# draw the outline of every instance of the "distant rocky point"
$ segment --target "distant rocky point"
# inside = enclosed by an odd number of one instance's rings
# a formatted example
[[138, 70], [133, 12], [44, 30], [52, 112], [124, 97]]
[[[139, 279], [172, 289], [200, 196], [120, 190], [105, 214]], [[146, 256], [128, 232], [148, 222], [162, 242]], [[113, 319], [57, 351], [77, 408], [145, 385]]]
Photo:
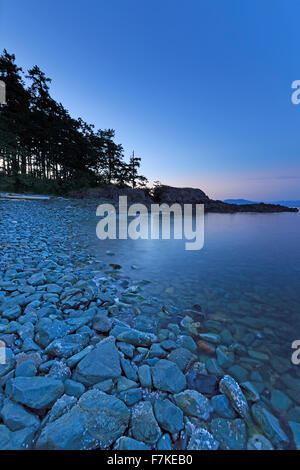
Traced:
[[98, 188], [69, 192], [69, 197], [84, 199], [104, 198], [118, 203], [118, 197], [126, 195], [129, 203], [137, 202], [141, 202], [145, 204], [155, 203], [162, 203], [171, 204], [175, 203], [184, 204], [204, 204], [205, 212], [226, 213], [249, 212], [269, 213], [272, 212], [298, 212], [297, 208], [289, 207], [278, 204], [252, 203], [248, 201], [241, 203], [231, 203], [210, 199], [202, 190], [195, 188], [178, 188], [164, 185], [160, 185], [155, 188], [151, 195], [148, 190], [138, 189], [112, 187], [104, 188]]

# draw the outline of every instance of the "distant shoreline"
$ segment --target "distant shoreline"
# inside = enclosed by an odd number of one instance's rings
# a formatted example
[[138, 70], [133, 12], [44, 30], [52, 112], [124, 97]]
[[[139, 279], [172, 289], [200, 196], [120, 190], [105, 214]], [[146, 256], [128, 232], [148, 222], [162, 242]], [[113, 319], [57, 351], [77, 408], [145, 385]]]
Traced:
[[[240, 199], [238, 203], [233, 203], [217, 200], [210, 199], [204, 192], [199, 189], [187, 188], [175, 188], [167, 186], [162, 186], [151, 194], [149, 190], [139, 189], [111, 187], [105, 188], [83, 189], [69, 193], [66, 198], [86, 200], [100, 199], [113, 204], [117, 203], [120, 196], [127, 196], [129, 203], [142, 203], [148, 206], [154, 203], [165, 203], [169, 205], [176, 204], [204, 204], [204, 208], [205, 212], [220, 213], [268, 213], [295, 212], [299, 212], [298, 207], [291, 207], [278, 204], [256, 203], [248, 201], [242, 204]], [[23, 193], [11, 193], [0, 193], [0, 198], [4, 199], [29, 200], [38, 200], [36, 199], [48, 200], [57, 196], [51, 196]]]

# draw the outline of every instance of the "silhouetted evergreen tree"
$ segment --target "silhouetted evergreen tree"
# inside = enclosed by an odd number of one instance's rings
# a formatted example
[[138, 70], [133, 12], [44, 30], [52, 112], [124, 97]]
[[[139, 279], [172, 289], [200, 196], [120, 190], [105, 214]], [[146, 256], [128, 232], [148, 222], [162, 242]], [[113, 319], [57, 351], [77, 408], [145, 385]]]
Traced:
[[137, 186], [142, 187], [146, 186], [146, 185], [148, 181], [146, 177], [138, 174], [138, 170], [140, 166], [141, 158], [139, 157], [135, 157], [134, 150], [133, 152], [129, 162], [128, 169], [128, 173], [129, 181], [132, 187], [132, 188], [136, 188]]
[[141, 159], [132, 156], [128, 165], [124, 160], [124, 153], [122, 145], [114, 142], [115, 133], [113, 129], [95, 130], [93, 125], [86, 123], [82, 118], [74, 119], [61, 103], [57, 103], [50, 95], [49, 85], [51, 81], [37, 66], [31, 67], [25, 76], [23, 70], [15, 64], [15, 56], [4, 50], [0, 58], [0, 79], [4, 81], [6, 85], [7, 104], [0, 106], [0, 176], [14, 177], [16, 188], [20, 185], [23, 177], [29, 177], [46, 181], [54, 180], [59, 185], [73, 184], [73, 188], [80, 185], [93, 186], [100, 184], [116, 184], [124, 187], [129, 184], [133, 187], [145, 185], [147, 179], [137, 173]]

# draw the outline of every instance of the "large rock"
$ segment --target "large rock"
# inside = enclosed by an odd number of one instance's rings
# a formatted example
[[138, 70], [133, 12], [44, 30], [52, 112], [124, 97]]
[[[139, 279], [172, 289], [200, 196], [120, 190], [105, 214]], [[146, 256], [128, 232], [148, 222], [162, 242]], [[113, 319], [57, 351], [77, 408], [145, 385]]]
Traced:
[[46, 353], [51, 356], [62, 358], [68, 358], [73, 355], [81, 351], [88, 343], [89, 339], [87, 335], [76, 334], [72, 334], [64, 337], [65, 338], [60, 338], [53, 341], [48, 345], [46, 349]]
[[184, 426], [183, 419], [183, 414], [180, 408], [176, 407], [170, 400], [167, 399], [163, 400], [156, 400], [154, 404], [154, 412], [157, 420], [161, 428], [173, 434], [182, 430]]
[[45, 283], [46, 279], [43, 273], [41, 272], [37, 272], [39, 273], [32, 274], [32, 276], [28, 279], [27, 283], [33, 286], [36, 286], [41, 285]]
[[154, 197], [156, 201], [169, 204], [174, 203], [178, 203], [182, 204], [187, 203], [200, 203], [204, 202], [209, 201], [208, 197], [203, 191], [199, 189], [189, 188], [179, 188], [168, 186], [161, 185], [161, 186], [156, 187], [154, 193]]
[[218, 394], [220, 395], [216, 395], [211, 398], [211, 403], [214, 409], [214, 410], [220, 417], [232, 419], [236, 417], [236, 413], [235, 412], [232, 408], [227, 397], [222, 394]]
[[73, 328], [63, 321], [57, 320], [52, 320], [49, 318], [42, 318], [36, 326], [36, 334], [35, 339], [36, 343], [45, 348], [55, 339], [64, 337], [65, 336], [73, 331]]
[[8, 319], [9, 320], [14, 320], [20, 316], [21, 314], [21, 308], [19, 305], [16, 305], [12, 306], [3, 312], [2, 315], [3, 317]]
[[172, 351], [168, 356], [168, 360], [175, 362], [182, 371], [184, 372], [195, 357], [195, 356], [189, 349], [183, 348], [177, 348]]
[[280, 448], [284, 448], [288, 445], [289, 441], [288, 437], [282, 429], [280, 425], [279, 420], [266, 409], [261, 403], [256, 403], [252, 406], [251, 410], [254, 420], [261, 428], [265, 436], [273, 442], [276, 446]]
[[121, 375], [120, 359], [118, 351], [114, 343], [111, 341], [104, 340], [97, 345], [95, 349], [86, 355], [79, 363], [76, 368], [74, 379], [86, 385], [93, 385], [104, 380], [116, 378]]
[[201, 428], [197, 428], [193, 433], [188, 445], [187, 450], [217, 450], [219, 446], [219, 444], [213, 436], [205, 429]]
[[214, 396], [218, 390], [218, 378], [213, 375], [202, 374], [197, 372], [196, 370], [191, 370], [186, 374], [187, 384], [188, 388], [196, 390], [201, 393], [208, 397]]
[[152, 381], [150, 365], [149, 367], [147, 364], [143, 364], [143, 365], [139, 367], [138, 372], [138, 376], [142, 387], [151, 388], [152, 386]]
[[134, 438], [147, 444], [153, 447], [162, 434], [154, 415], [151, 403], [147, 401], [144, 401], [137, 404], [134, 408], [132, 414], [131, 424], [132, 432]]
[[240, 419], [229, 420], [222, 418], [217, 418], [212, 420], [211, 427], [212, 434], [215, 438], [220, 444], [221, 449], [226, 450], [241, 450], [245, 449], [246, 445], [247, 438], [246, 427], [245, 422]]
[[0, 414], [2, 418], [5, 425], [12, 431], [16, 431], [22, 429], [26, 427], [31, 427], [37, 429], [40, 424], [39, 418], [25, 410], [22, 406], [8, 399], [5, 399], [3, 407]]
[[206, 397], [195, 390], [186, 390], [183, 392], [175, 395], [174, 397], [176, 405], [182, 410], [185, 415], [189, 416], [193, 416], [207, 421], [212, 410], [212, 408], [209, 401]]
[[103, 313], [99, 313], [94, 317], [93, 324], [93, 329], [97, 331], [98, 332], [105, 333], [109, 332], [112, 327], [112, 319]]
[[219, 388], [222, 393], [227, 396], [233, 407], [238, 413], [242, 418], [246, 420], [246, 422], [251, 422], [249, 406], [246, 399], [240, 387], [236, 381], [231, 377], [231, 376], [227, 375], [220, 381]]
[[104, 393], [98, 390], [91, 390], [82, 395], [77, 404], [68, 412], [53, 422], [46, 425], [41, 434], [36, 444], [36, 449], [65, 450], [83, 450], [99, 448], [106, 449], [120, 437], [121, 437], [128, 425], [130, 413], [126, 405], [119, 399]]
[[14, 432], [9, 430], [7, 426], [0, 424], [0, 450], [27, 450], [31, 449], [33, 444], [33, 440], [36, 428], [28, 427]]
[[152, 375], [153, 384], [156, 389], [172, 393], [178, 393], [182, 391], [186, 386], [186, 380], [184, 375], [178, 367], [174, 362], [168, 360], [162, 359], [157, 362], [151, 369]]
[[73, 396], [69, 396], [65, 394], [57, 400], [51, 408], [47, 415], [46, 419], [47, 420], [43, 421], [43, 425], [54, 421], [61, 417], [63, 415], [70, 411], [73, 406], [77, 403], [77, 399]]
[[146, 333], [135, 329], [128, 328], [118, 334], [117, 336], [117, 340], [120, 341], [131, 344], [135, 346], [150, 346], [155, 340], [156, 342], [156, 336], [150, 333]]
[[6, 394], [15, 401], [34, 409], [41, 409], [48, 408], [64, 393], [64, 386], [61, 380], [39, 376], [35, 377], [17, 377], [9, 380], [6, 385]]

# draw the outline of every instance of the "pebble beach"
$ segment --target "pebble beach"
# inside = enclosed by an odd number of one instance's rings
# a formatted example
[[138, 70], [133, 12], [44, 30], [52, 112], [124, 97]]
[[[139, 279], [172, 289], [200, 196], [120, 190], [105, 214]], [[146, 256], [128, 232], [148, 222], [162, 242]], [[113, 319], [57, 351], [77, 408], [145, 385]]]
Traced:
[[267, 383], [261, 372], [270, 359], [261, 347], [262, 337], [245, 318], [243, 334], [237, 337], [234, 325], [228, 325], [211, 318], [200, 305], [191, 303], [190, 308], [180, 309], [146, 293], [147, 273], [140, 269], [139, 279], [131, 280], [130, 273], [123, 271], [116, 254], [103, 251], [104, 262], [93, 254], [85, 227], [86, 220], [94, 218], [95, 202], [58, 199], [47, 201], [0, 201], [0, 344], [5, 350], [5, 362], [0, 363], [0, 450], [36, 449], [41, 450], [102, 450], [107, 449], [130, 450], [243, 450], [300, 449], [300, 371], [279, 359], [273, 361], [273, 367], [280, 376], [280, 385]]

